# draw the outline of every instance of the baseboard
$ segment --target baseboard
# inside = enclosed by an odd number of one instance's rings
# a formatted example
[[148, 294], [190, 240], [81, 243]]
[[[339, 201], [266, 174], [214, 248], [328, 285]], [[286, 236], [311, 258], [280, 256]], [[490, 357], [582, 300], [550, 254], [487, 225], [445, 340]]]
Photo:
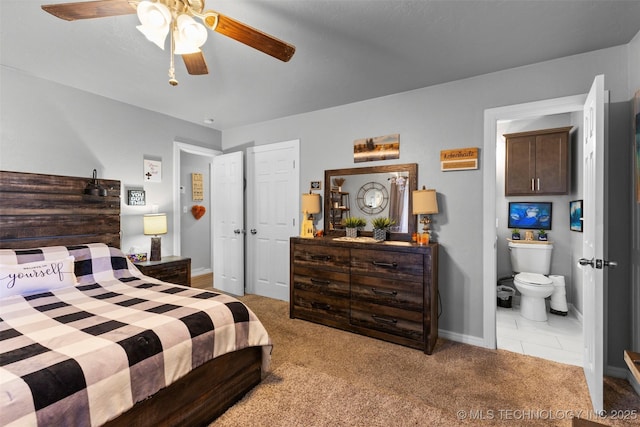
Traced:
[[438, 334], [439, 337], [453, 341], [485, 348], [486, 348], [485, 343], [483, 338], [477, 337], [439, 329]]
[[615, 366], [607, 365], [604, 370], [604, 374], [607, 376], [618, 378], [626, 379], [630, 373], [628, 369], [625, 366], [624, 368]]
[[576, 307], [572, 304], [569, 304], [569, 309], [576, 317], [580, 322], [581, 324], [583, 321], [583, 317], [582, 313], [578, 311]]
[[208, 274], [210, 274], [213, 272], [211, 268], [205, 268], [199, 267], [201, 268], [196, 268], [191, 270], [191, 273], [192, 277]]

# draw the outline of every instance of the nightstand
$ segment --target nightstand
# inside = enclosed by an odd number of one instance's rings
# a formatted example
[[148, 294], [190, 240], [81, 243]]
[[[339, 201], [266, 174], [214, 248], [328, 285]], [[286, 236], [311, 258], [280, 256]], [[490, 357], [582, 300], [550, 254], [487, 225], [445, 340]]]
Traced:
[[162, 257], [160, 261], [148, 261], [133, 263], [143, 274], [166, 282], [189, 286], [191, 285], [191, 259], [187, 257], [175, 256]]

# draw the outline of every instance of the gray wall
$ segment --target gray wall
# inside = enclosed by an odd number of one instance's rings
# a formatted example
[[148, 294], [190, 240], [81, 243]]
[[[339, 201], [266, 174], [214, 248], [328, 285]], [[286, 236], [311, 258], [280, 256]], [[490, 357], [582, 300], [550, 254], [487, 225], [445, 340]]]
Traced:
[[[0, 103], [0, 169], [14, 171], [91, 177], [93, 168], [97, 169], [99, 178], [117, 179], [122, 182], [124, 200], [127, 188], [145, 189], [147, 206], [134, 206], [122, 205], [122, 248], [127, 252], [132, 246], [149, 252], [150, 238], [142, 234], [142, 214], [151, 212], [153, 205], [167, 214], [169, 234], [162, 236], [162, 255], [171, 255], [173, 251], [172, 225], [173, 221], [173, 144], [175, 140], [218, 150], [222, 149], [220, 131], [197, 125], [44, 80], [25, 75], [10, 68], [2, 67], [0, 75], [1, 98]], [[162, 183], [145, 183], [143, 179], [143, 160], [145, 156], [162, 161]]]
[[[439, 150], [483, 146], [484, 111], [489, 108], [586, 93], [596, 75], [605, 73], [605, 84], [613, 102], [629, 102], [628, 71], [629, 46], [620, 46], [449, 83], [309, 113], [223, 131], [223, 150], [252, 141], [257, 145], [301, 138], [301, 187], [310, 181], [322, 179], [324, 170], [358, 166], [353, 163], [352, 144], [355, 139], [400, 133], [400, 157], [395, 163], [418, 162], [418, 186], [425, 185], [438, 190], [440, 214], [433, 216], [435, 230], [441, 247], [439, 270], [442, 311], [439, 327], [450, 335], [477, 342], [483, 339], [483, 300], [482, 213], [483, 164], [475, 171], [440, 172]], [[608, 333], [617, 337], [610, 340], [610, 362], [623, 367], [622, 352], [628, 338], [615, 329], [620, 320], [616, 317], [609, 325]], [[617, 311], [622, 316], [626, 314], [628, 323], [631, 308], [611, 306], [609, 312]], [[628, 282], [622, 281], [614, 293], [629, 294]], [[628, 249], [628, 237], [609, 243]], [[626, 140], [623, 146], [614, 146], [614, 150], [628, 150]], [[391, 162], [369, 162], [367, 166]]]

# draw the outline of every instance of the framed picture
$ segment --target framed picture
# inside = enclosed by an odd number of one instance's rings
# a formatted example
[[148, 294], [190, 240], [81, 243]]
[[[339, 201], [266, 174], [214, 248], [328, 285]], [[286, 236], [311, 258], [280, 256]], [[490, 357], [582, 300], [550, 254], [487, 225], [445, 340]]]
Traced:
[[551, 230], [552, 220], [552, 202], [509, 202], [508, 223], [508, 228], [530, 229], [547, 230]]
[[162, 167], [162, 162], [157, 160], [144, 159], [144, 178], [145, 182], [161, 182], [162, 178], [162, 173], [161, 175]]
[[354, 163], [381, 160], [399, 159], [399, 155], [400, 141], [399, 134], [393, 134], [389, 135], [355, 140], [353, 145], [354, 153]]
[[310, 184], [310, 190], [312, 191], [317, 190], [321, 190], [322, 186], [321, 185], [321, 181], [311, 181]]
[[570, 229], [572, 231], [583, 232], [583, 227], [582, 210], [583, 200], [569, 201]]
[[128, 190], [128, 205], [133, 206], [144, 206], [145, 204], [145, 191], [143, 190]]

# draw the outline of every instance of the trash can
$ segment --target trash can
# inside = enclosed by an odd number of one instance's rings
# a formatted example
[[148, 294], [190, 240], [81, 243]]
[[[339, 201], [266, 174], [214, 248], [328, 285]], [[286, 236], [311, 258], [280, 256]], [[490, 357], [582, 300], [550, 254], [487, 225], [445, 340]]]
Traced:
[[512, 299], [515, 294], [515, 290], [508, 286], [502, 285], [498, 285], [497, 290], [497, 306], [505, 308], [512, 308]]
[[550, 303], [550, 313], [558, 315], [565, 316], [568, 314], [568, 308], [566, 298], [565, 277], [561, 275], [550, 275], [549, 277], [552, 281], [554, 286], [554, 290], [551, 296]]

